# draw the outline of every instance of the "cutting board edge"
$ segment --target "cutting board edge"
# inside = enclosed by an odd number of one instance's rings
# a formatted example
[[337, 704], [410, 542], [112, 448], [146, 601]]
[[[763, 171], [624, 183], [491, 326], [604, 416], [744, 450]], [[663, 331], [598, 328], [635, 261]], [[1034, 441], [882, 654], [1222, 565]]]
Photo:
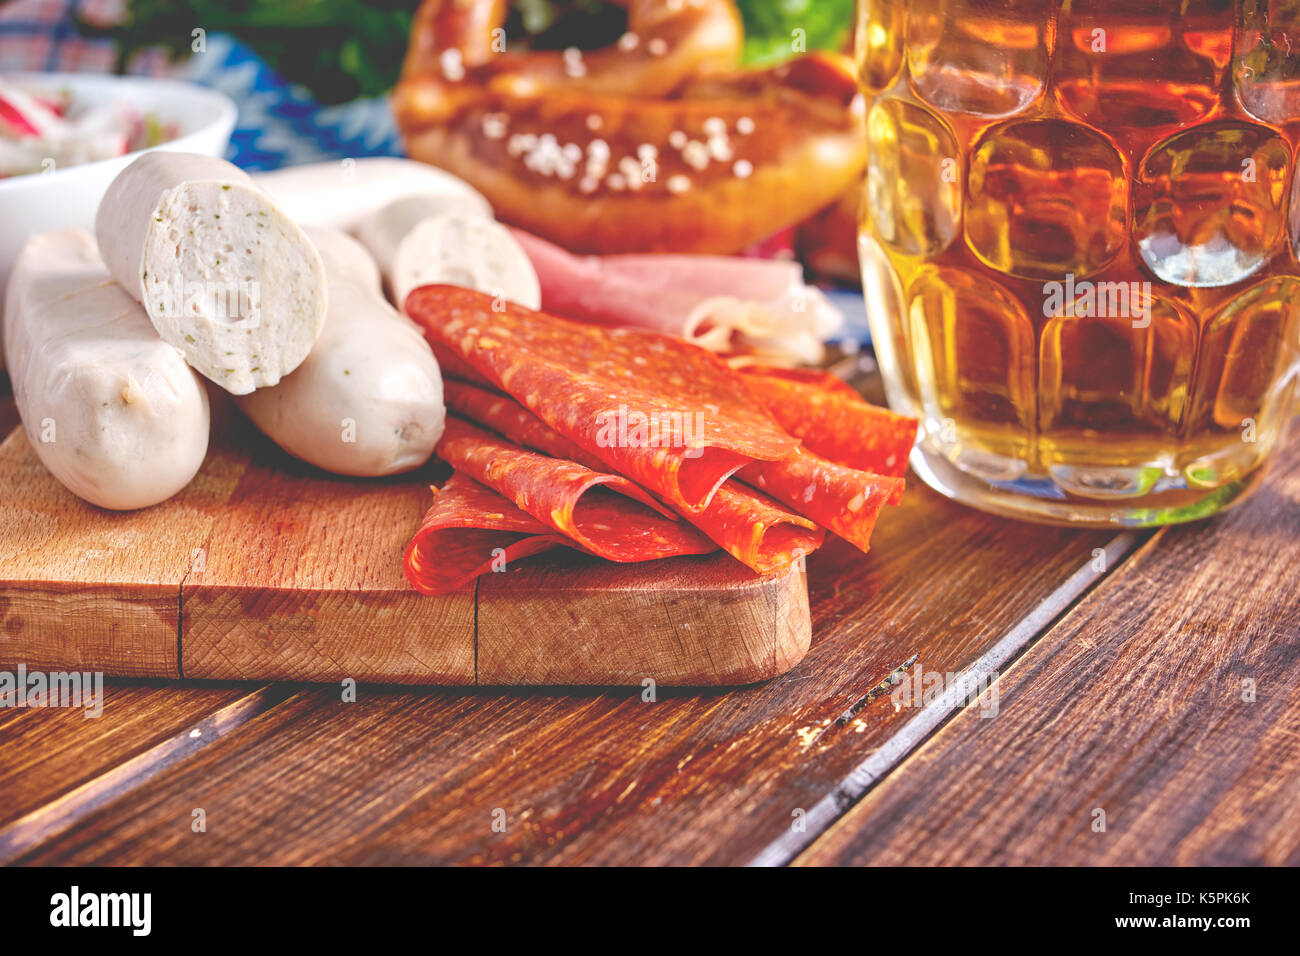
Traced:
[[[23, 664], [29, 672], [75, 670], [98, 672], [110, 677], [179, 679], [179, 584], [156, 583], [136, 585], [127, 596], [114, 592], [114, 585], [101, 582], [64, 582], [0, 581], [0, 670], [13, 670]], [[77, 659], [67, 656], [67, 616], [82, 616], [89, 625], [82, 633], [93, 636], [89, 644], [80, 644]], [[14, 628], [15, 613], [22, 625]]]
[[[30, 668], [99, 670], [107, 676], [175, 680], [330, 682], [344, 675], [369, 684], [408, 684], [433, 687], [632, 687], [648, 672], [667, 686], [729, 686], [770, 679], [798, 664], [812, 641], [806, 580], [796, 567], [767, 576], [754, 575], [723, 553], [640, 565], [538, 565], [537, 574], [512, 583], [524, 613], [530, 600], [552, 617], [550, 644], [533, 650], [534, 662], [556, 650], [574, 656], [575, 636], [564, 631], [568, 607], [591, 606], [609, 641], [606, 663], [555, 668], [534, 664], [531, 678], [512, 665], [482, 667], [484, 594], [498, 582], [480, 580], [451, 596], [470, 603], [458, 616], [435, 611], [399, 577], [380, 574], [385, 583], [372, 589], [327, 584], [291, 587], [272, 564], [250, 575], [276, 582], [266, 585], [210, 577], [229, 574], [220, 560], [213, 566], [213, 535], [234, 533], [223, 509], [242, 507], [248, 490], [265, 486], [290, 502], [303, 502], [302, 479], [249, 460], [241, 451], [211, 447], [202, 472], [181, 497], [140, 511], [147, 519], [175, 520], [167, 508], [189, 517], [198, 536], [174, 554], [161, 551], [161, 577], [143, 554], [139, 567], [121, 566], [114, 580], [72, 579], [78, 569], [56, 555], [37, 564], [31, 576], [0, 581], [0, 622], [10, 624], [0, 636], [0, 665], [24, 663]], [[22, 502], [34, 477], [48, 482], [60, 509], [73, 500], [40, 465], [20, 425], [6, 435], [0, 454], [8, 457], [11, 500]], [[376, 512], [371, 495], [364, 509], [334, 480], [321, 494], [331, 521], [358, 540], [375, 519], [394, 520], [393, 508]], [[267, 620], [212, 620], [206, 662], [190, 631], [197, 593], [211, 606], [228, 605], [236, 615], [266, 612]], [[140, 532], [137, 512], [85, 518], [79, 504], [71, 514], [92, 535], [111, 523], [114, 531]], [[404, 613], [443, 631], [452, 650], [443, 655], [432, 641], [416, 644]], [[276, 530], [269, 548], [264, 540], [248, 553], [278, 555], [301, 544], [303, 555], [318, 547], [308, 535], [295, 545]], [[159, 533], [146, 522], [141, 544], [113, 545], [112, 551], [156, 547]], [[358, 631], [366, 635], [378, 620], [378, 648], [349, 638]], [[207, 555], [208, 570], [194, 567], [194, 546]], [[281, 658], [258, 671], [266, 654]], [[675, 620], [685, 638], [672, 642]], [[224, 633], [245, 645], [223, 644]]]
[[[550, 594], [566, 601], [565, 612], [583, 614], [590, 633], [575, 643], [576, 626], [551, 628], [519, 649], [512, 637], [527, 625], [535, 625], [540, 595], [480, 587], [477, 614], [477, 676], [480, 687], [521, 687], [640, 686], [648, 678], [665, 687], [704, 687], [737, 686], [764, 681], [788, 672], [804, 658], [811, 646], [811, 620], [805, 570], [796, 563], [781, 571], [742, 580], [744, 586], [726, 590], [693, 590], [689, 586], [660, 590], [650, 588], [622, 593], [637, 597], [647, 618], [639, 631], [634, 653], [609, 638], [627, 636], [624, 620], [607, 621], [590, 612], [599, 602], [603, 592], [553, 588]], [[764, 607], [773, 611], [755, 640], [735, 640], [736, 633], [755, 633], [755, 590]], [[719, 595], [728, 596], [731, 613], [720, 618]]]

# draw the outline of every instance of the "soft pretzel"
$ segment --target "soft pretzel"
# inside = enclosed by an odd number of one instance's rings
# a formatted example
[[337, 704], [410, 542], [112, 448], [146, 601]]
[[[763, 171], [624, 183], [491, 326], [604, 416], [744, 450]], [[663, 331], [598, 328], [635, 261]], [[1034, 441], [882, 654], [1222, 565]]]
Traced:
[[592, 52], [501, 51], [499, 29], [506, 16], [506, 0], [426, 0], [418, 11], [404, 74], [394, 96], [394, 109], [409, 154], [463, 177], [489, 198], [501, 219], [579, 252], [666, 251], [732, 253], [798, 222], [832, 202], [859, 178], [866, 159], [862, 114], [850, 63], [838, 54], [810, 54], [770, 69], [737, 69], [743, 34], [731, 0], [627, 0], [628, 30], [615, 46]]

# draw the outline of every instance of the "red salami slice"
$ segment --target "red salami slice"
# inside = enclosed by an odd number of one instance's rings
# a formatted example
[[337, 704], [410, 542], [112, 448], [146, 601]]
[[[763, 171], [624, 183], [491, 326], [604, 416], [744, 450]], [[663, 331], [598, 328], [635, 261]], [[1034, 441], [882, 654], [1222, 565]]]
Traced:
[[743, 374], [772, 378], [776, 378], [795, 383], [812, 386], [840, 395], [858, 402], [864, 402], [863, 398], [850, 384], [827, 370], [816, 368], [791, 368], [766, 364], [758, 362], [736, 367]]
[[557, 433], [510, 396], [448, 377], [444, 382], [444, 396], [447, 407], [461, 417], [491, 429], [519, 445], [582, 464], [595, 471], [603, 471], [607, 466], [596, 457], [589, 455], [572, 442]]
[[868, 551], [871, 534], [883, 505], [900, 503], [905, 485], [903, 478], [877, 475], [838, 465], [802, 449], [795, 457], [781, 462], [755, 462], [742, 469], [738, 477], [771, 495], [777, 500], [850, 542], [864, 552]]
[[646, 493], [621, 476], [598, 473], [580, 464], [531, 451], [483, 431], [454, 416], [449, 418], [435, 454], [461, 472], [494, 490], [549, 528], [561, 533], [588, 552], [615, 562], [636, 562], [681, 555], [707, 553], [716, 549], [710, 541], [689, 526], [650, 507]]
[[785, 430], [802, 441], [807, 449], [835, 463], [862, 471], [893, 476], [904, 475], [917, 429], [916, 420], [868, 403], [846, 384], [826, 373], [752, 366], [740, 370], [755, 399], [763, 403]]
[[405, 552], [404, 569], [408, 580], [417, 591], [427, 595], [439, 595], [455, 591], [478, 576], [528, 556], [558, 547], [571, 546], [571, 542], [540, 523], [491, 490], [459, 474], [453, 474], [435, 493], [434, 502]]
[[791, 456], [798, 444], [746, 391], [737, 373], [705, 350], [663, 335], [620, 329], [604, 329], [535, 312], [509, 302], [503, 311], [492, 311], [493, 299], [482, 293], [449, 286], [425, 286], [412, 292], [406, 302], [407, 313], [424, 328], [427, 337], [459, 356], [492, 384], [515, 397], [554, 430], [606, 464], [681, 509], [701, 510], [728, 476], [751, 460], [777, 460]]
[[443, 375], [453, 377], [460, 380], [480, 386], [491, 388], [492, 384], [455, 352], [437, 342], [430, 341], [431, 349]]
[[824, 530], [807, 518], [788, 511], [769, 498], [729, 479], [721, 486], [706, 509], [701, 512], [682, 514], [727, 552], [758, 573], [766, 573], [785, 566], [820, 547], [824, 539]]
[[[823, 540], [823, 532], [806, 517], [790, 513], [769, 499], [734, 481], [726, 481], [703, 512], [693, 512], [682, 509], [681, 514], [725, 550], [754, 570], [763, 573], [783, 566], [817, 548]], [[456, 412], [497, 431], [519, 444], [564, 457], [572, 448], [572, 444], [511, 398], [448, 379], [445, 384], [448, 405]]]

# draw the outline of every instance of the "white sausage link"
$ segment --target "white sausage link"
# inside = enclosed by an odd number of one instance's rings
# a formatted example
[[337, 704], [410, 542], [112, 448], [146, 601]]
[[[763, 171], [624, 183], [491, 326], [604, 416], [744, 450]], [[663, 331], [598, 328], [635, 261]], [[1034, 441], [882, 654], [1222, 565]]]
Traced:
[[[373, 257], [391, 288], [394, 264], [403, 241], [421, 222], [448, 212], [460, 212], [472, 218], [492, 219], [492, 212], [485, 200], [471, 199], [458, 193], [444, 194], [414, 194], [391, 201], [362, 218], [355, 229], [355, 234]], [[399, 305], [402, 300], [394, 298]]]
[[424, 197], [405, 197], [391, 203], [361, 222], [357, 235], [380, 263], [394, 302], [402, 307], [409, 292], [420, 285], [446, 284], [469, 288], [533, 309], [541, 308], [541, 292], [538, 276], [528, 256], [507, 229], [479, 211], [456, 203], [433, 202]]
[[266, 192], [295, 220], [305, 225], [323, 226], [353, 232], [364, 218], [398, 198], [417, 194], [458, 199], [481, 208], [491, 216], [491, 206], [484, 197], [461, 179], [422, 162], [390, 157], [371, 157], [306, 164], [253, 175], [253, 182]]
[[162, 338], [180, 350], [197, 370], [235, 395], [277, 382], [303, 362], [323, 327], [326, 306], [325, 277], [320, 258], [301, 229], [245, 173], [222, 159], [160, 150], [143, 155], [120, 173], [107, 190], [97, 212], [95, 231], [104, 260], [119, 283], [141, 302]]
[[308, 233], [326, 265], [330, 305], [324, 330], [306, 361], [276, 386], [236, 398], [236, 403], [268, 437], [294, 456], [334, 473], [356, 476], [379, 476], [411, 470], [427, 462], [441, 436], [446, 418], [441, 377], [430, 348], [416, 327], [392, 308], [381, 293], [377, 269], [361, 244], [337, 230], [309, 228]]
[[210, 412], [205, 385], [174, 348], [161, 341], [141, 306], [113, 282], [99, 257], [94, 239], [83, 229], [69, 229], [36, 234], [29, 239], [11, 273], [5, 304], [5, 350], [16, 402], [31, 444], [44, 465], [73, 493], [100, 507], [124, 511], [164, 501], [188, 484], [203, 462], [209, 440]]

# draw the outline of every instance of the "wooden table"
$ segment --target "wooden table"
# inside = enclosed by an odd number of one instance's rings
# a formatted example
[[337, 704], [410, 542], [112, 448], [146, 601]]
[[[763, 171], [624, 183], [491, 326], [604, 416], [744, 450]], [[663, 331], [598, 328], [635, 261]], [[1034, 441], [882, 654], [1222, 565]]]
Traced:
[[[697, 863], [726, 864], [1111, 864], [1300, 863], [1300, 445], [1284, 453], [1266, 485], [1239, 508], [1206, 523], [1135, 533], [1062, 530], [996, 519], [950, 503], [911, 477], [905, 504], [881, 520], [870, 557], [835, 542], [808, 560], [814, 634], [811, 652], [790, 674], [761, 685], [709, 692], [661, 691], [651, 703], [638, 690], [527, 692], [361, 688], [354, 703], [336, 686], [110, 682], [100, 719], [73, 709], [0, 709], [0, 861], [36, 864]], [[972, 701], [961, 677], [986, 693]], [[10, 405], [0, 415], [5, 433], [14, 421]]]

